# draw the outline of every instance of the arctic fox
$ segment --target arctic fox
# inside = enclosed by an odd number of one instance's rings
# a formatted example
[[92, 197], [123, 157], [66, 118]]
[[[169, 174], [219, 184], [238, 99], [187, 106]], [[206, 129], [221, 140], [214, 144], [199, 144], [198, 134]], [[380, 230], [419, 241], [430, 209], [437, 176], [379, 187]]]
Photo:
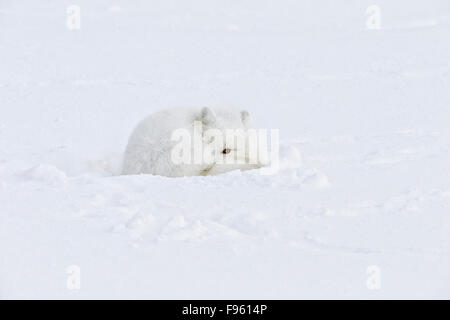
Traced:
[[[215, 175], [233, 170], [246, 170], [259, 168], [262, 166], [258, 160], [254, 161], [249, 159], [249, 147], [248, 131], [253, 128], [249, 113], [245, 111], [237, 111], [229, 109], [202, 107], [204, 108], [187, 108], [171, 109], [154, 113], [140, 123], [130, 137], [126, 150], [123, 163], [122, 174], [126, 175], [137, 174], [148, 174], [172, 177]], [[231, 129], [244, 135], [244, 144], [238, 142], [234, 139], [226, 139]], [[211, 149], [209, 160], [205, 161], [204, 152]]]

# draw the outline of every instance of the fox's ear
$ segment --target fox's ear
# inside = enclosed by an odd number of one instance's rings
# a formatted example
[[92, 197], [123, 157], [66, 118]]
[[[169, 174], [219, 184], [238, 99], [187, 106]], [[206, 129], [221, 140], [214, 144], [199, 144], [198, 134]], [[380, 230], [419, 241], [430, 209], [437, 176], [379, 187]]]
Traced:
[[245, 111], [241, 111], [241, 119], [243, 123], [243, 124], [247, 126], [249, 124], [250, 120], [250, 115], [248, 111], [244, 110]]
[[201, 119], [202, 121], [205, 125], [212, 124], [216, 121], [216, 115], [214, 112], [214, 111], [207, 107], [204, 107], [201, 111]]

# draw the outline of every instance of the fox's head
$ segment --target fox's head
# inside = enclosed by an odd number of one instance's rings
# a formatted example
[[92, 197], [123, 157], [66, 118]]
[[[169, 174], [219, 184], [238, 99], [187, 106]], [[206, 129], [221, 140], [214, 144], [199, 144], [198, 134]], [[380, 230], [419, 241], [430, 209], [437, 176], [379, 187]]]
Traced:
[[249, 112], [245, 111], [236, 111], [228, 109], [220, 109], [214, 110], [204, 106], [194, 126], [202, 126], [201, 134], [203, 154], [204, 168], [202, 174], [207, 175], [214, 175], [238, 169], [243, 170], [255, 169], [261, 167], [257, 154], [257, 136], [256, 131], [253, 126]]

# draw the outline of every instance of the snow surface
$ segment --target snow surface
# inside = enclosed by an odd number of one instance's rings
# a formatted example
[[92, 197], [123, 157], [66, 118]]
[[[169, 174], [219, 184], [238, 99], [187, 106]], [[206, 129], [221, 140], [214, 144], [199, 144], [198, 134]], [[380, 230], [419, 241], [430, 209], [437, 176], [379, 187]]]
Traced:
[[[446, 0], [376, 0], [381, 10], [381, 30], [368, 30], [366, 9], [373, 1], [293, 0], [268, 1], [260, 0], [129, 1], [121, 0], [0, 0], [0, 298], [137, 298], [238, 299], [289, 298], [450, 298], [450, 2]], [[117, 176], [121, 157], [132, 129], [146, 115], [167, 106], [229, 104], [248, 109], [262, 127], [280, 129], [282, 170], [276, 175], [264, 176], [255, 171], [230, 173], [219, 176], [171, 179], [157, 176]], [[66, 8], [73, 3], [81, 7], [81, 30], [70, 31], [66, 27]], [[69, 266], [80, 266], [82, 288], [70, 291], [67, 286]], [[369, 285], [372, 266], [381, 272], [376, 290]]]

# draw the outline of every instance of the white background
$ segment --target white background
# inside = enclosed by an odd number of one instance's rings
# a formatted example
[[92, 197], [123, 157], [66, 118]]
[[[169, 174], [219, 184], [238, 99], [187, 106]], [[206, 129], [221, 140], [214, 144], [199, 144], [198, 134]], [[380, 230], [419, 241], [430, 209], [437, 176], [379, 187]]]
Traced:
[[[313, 1], [213, 0], [175, 1], [99, 0], [49, 1], [0, 0], [0, 298], [205, 298], [250, 298], [450, 298], [450, 4], [448, 0]], [[255, 172], [232, 172], [223, 176], [173, 179], [149, 176], [116, 176], [127, 140], [136, 123], [151, 112], [172, 106], [220, 104], [247, 108], [261, 127], [280, 129], [282, 170], [274, 176], [264, 177]], [[73, 3], [81, 8], [81, 30], [71, 30], [66, 27], [66, 8]], [[368, 30], [366, 8], [376, 3], [381, 10], [381, 30]], [[68, 290], [66, 269], [73, 264], [81, 268], [81, 290]], [[381, 270], [379, 290], [369, 290], [367, 268], [373, 264]]]

